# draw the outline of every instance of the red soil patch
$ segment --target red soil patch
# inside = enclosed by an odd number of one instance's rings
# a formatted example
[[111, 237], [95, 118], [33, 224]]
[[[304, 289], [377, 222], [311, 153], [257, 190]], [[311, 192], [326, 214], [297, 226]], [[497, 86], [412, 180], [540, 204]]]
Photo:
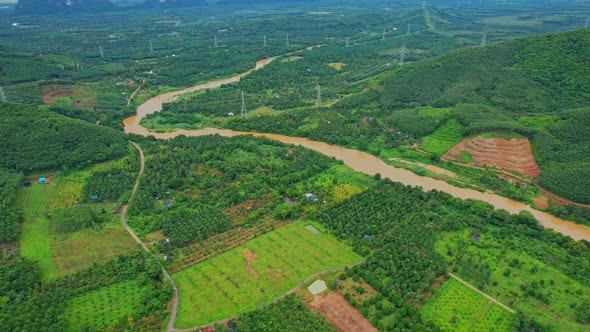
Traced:
[[535, 178], [540, 174], [541, 170], [535, 161], [530, 143], [528, 139], [520, 139], [486, 138], [482, 136], [475, 136], [477, 137], [465, 138], [445, 154], [442, 158], [444, 160], [457, 160], [461, 153], [461, 151], [465, 151], [470, 154], [475, 161], [470, 164], [481, 165], [494, 166], [501, 169], [516, 171], [528, 177]]
[[52, 104], [55, 99], [62, 97], [70, 97], [71, 105], [74, 106], [89, 109], [93, 109], [96, 105], [96, 96], [94, 92], [81, 87], [68, 85], [64, 85], [62, 86], [47, 86], [43, 87], [42, 92], [42, 99], [45, 104]]
[[378, 330], [351, 305], [340, 293], [331, 291], [320, 295], [316, 295], [312, 302], [308, 303], [308, 306], [313, 310], [319, 312], [339, 330], [344, 332], [355, 331], [373, 331], [377, 332]]
[[549, 198], [543, 195], [535, 198], [533, 198], [533, 200], [534, 204], [538, 207], [542, 209], [548, 208], [549, 206]]
[[252, 266], [251, 262], [258, 257], [257, 256], [257, 255], [250, 250], [249, 248], [245, 248], [242, 252], [242, 254], [245, 259], [247, 263], [248, 270], [248, 274], [251, 279], [258, 279], [259, 276], [255, 269]]

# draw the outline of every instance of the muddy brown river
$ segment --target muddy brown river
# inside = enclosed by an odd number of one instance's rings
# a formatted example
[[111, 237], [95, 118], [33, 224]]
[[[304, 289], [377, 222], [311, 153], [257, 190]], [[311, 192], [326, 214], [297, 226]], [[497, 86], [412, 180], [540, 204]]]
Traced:
[[456, 187], [443, 181], [421, 176], [404, 169], [394, 167], [387, 164], [379, 158], [365, 152], [298, 137], [293, 137], [275, 134], [242, 132], [222, 129], [209, 128], [194, 130], [177, 130], [173, 132], [163, 133], [151, 132], [139, 124], [146, 115], [161, 111], [163, 103], [172, 101], [182, 94], [205, 89], [215, 88], [225, 84], [239, 81], [244, 76], [256, 70], [273, 61], [275, 57], [257, 61], [255, 68], [243, 73], [229, 78], [212, 81], [177, 91], [169, 92], [153, 97], [138, 107], [137, 114], [124, 120], [125, 132], [146, 136], [151, 135], [160, 139], [169, 139], [180, 135], [191, 136], [199, 136], [216, 134], [228, 137], [242, 135], [262, 136], [288, 144], [300, 145], [343, 161], [348, 166], [357, 171], [372, 175], [379, 173], [384, 177], [403, 184], [422, 187], [426, 191], [434, 189], [445, 192], [462, 199], [475, 199], [487, 202], [499, 209], [504, 209], [512, 213], [517, 213], [524, 210], [531, 212], [545, 228], [549, 228], [578, 240], [584, 239], [590, 241], [590, 227], [570, 222], [535, 209], [528, 205], [496, 194], [484, 193], [475, 190]]

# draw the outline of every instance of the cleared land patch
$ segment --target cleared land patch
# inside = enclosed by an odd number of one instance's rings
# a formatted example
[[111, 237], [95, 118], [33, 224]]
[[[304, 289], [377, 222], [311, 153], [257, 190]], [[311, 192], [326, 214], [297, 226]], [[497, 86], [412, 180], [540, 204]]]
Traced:
[[126, 320], [137, 312], [141, 304], [141, 295], [143, 291], [138, 281], [127, 281], [105, 287], [95, 291], [85, 293], [72, 299], [69, 303], [65, 313], [66, 320], [68, 321], [71, 331], [81, 331], [84, 327], [99, 328], [118, 321], [122, 318]]
[[340, 331], [379, 331], [364, 317], [338, 292], [331, 291], [323, 294], [314, 296], [313, 301], [307, 304], [311, 309], [320, 313], [325, 316], [327, 320], [331, 322]]
[[[180, 292], [180, 304], [175, 327], [184, 328], [207, 323], [251, 310], [284, 294], [315, 272], [350, 265], [362, 259], [348, 247], [326, 233], [314, 234], [303, 227], [311, 222], [294, 222], [267, 234], [258, 237], [236, 248], [172, 275]], [[314, 223], [314, 227], [321, 229], [321, 226]]]
[[489, 331], [493, 330], [504, 331], [510, 330], [514, 315], [499, 306], [485, 297], [454, 279], [448, 279], [436, 292], [435, 297], [426, 304], [421, 311], [425, 321], [432, 321], [438, 325], [443, 331]]
[[341, 70], [345, 65], [346, 67], [346, 64], [341, 62], [336, 62], [332, 63], [328, 63], [328, 67], [329, 66], [337, 70]]
[[79, 107], [89, 109], [91, 109], [96, 106], [96, 93], [90, 89], [78, 86], [68, 85], [50, 85], [42, 88], [42, 99], [45, 104], [56, 104]]
[[473, 162], [469, 164], [493, 166], [502, 169], [516, 171], [528, 177], [535, 178], [540, 174], [541, 170], [535, 161], [529, 140], [524, 138], [520, 139], [513, 138], [509, 139], [494, 137], [475, 136], [463, 139], [460, 143], [456, 145], [441, 158], [447, 160], [460, 160], [460, 156], [466, 152], [472, 157]]

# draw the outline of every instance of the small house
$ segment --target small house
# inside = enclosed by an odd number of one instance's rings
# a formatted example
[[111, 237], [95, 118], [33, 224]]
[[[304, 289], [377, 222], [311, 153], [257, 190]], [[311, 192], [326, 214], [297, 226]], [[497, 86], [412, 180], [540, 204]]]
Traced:
[[162, 239], [158, 242], [162, 245], [164, 245], [170, 242], [169, 239], [165, 238], [166, 239]]
[[164, 202], [164, 206], [168, 207], [172, 205], [172, 201], [170, 200], [165, 200]]
[[45, 177], [40, 177], [38, 180], [39, 183], [42, 184], [46, 183], [47, 181]]
[[469, 235], [469, 237], [479, 241], [481, 239], [481, 235], [478, 233], [474, 231], [472, 231]]
[[96, 200], [100, 197], [97, 195], [92, 195], [90, 198], [93, 200]]
[[307, 193], [302, 196], [306, 197], [308, 200], [315, 201], [319, 199], [314, 195], [315, 194], [310, 193]]
[[371, 240], [371, 236], [367, 234], [366, 234], [362, 237], [365, 239], [369, 241]]

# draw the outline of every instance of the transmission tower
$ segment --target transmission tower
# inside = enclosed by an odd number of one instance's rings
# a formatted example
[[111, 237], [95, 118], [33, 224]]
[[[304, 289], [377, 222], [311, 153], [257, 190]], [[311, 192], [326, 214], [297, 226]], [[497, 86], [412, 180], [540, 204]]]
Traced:
[[481, 40], [481, 44], [479, 45], [483, 46], [486, 46], [487, 42], [487, 35], [488, 34], [484, 33]]
[[404, 62], [405, 60], [406, 47], [407, 46], [403, 45], [400, 51], [400, 57], [398, 65], [400, 67], [404, 65], [406, 63]]
[[316, 107], [321, 107], [322, 104], [321, 99], [321, 89], [319, 84], [319, 80], [316, 80], [316, 86], [317, 96], [316, 103]]
[[349, 47], [349, 38], [347, 35], [345, 43], [345, 47]]
[[153, 45], [151, 39], [149, 42], [149, 50], [150, 54], [153, 54]]
[[432, 20], [431, 23], [433, 31], [434, 30], [436, 30], [436, 21]]
[[590, 27], [590, 16], [586, 18], [585, 24], [585, 28], [586, 28]]
[[411, 30], [411, 25], [409, 22], [407, 25], [407, 34], [410, 34]]
[[101, 46], [99, 46], [99, 54], [101, 58], [104, 58], [104, 54], [103, 47]]
[[290, 46], [289, 39], [289, 35], [287, 32], [286, 37], [286, 46], [289, 47]]
[[0, 85], [0, 97], [2, 102], [7, 102], [7, 99], [4, 91], [2, 87]]
[[263, 38], [263, 46], [266, 47], [267, 45], [267, 40], [265, 35]]
[[220, 47], [218, 45], [218, 41], [216, 35], [214, 37], [214, 47], [216, 48]]
[[426, 1], [424, 0], [422, 2], [422, 8], [425, 9], [426, 7]]
[[387, 29], [383, 29], [382, 33], [382, 37], [381, 40], [385, 40], [386, 30]]
[[243, 89], [241, 92], [241, 117], [245, 117], [247, 114], [244, 95]]

